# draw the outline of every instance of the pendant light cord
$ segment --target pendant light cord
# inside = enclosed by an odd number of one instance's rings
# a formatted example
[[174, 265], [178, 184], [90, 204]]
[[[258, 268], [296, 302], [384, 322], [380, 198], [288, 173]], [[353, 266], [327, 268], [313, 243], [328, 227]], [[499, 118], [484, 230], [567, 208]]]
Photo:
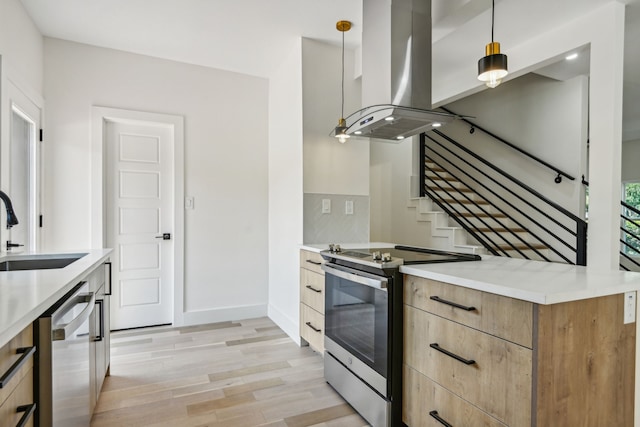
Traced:
[[495, 0], [492, 0], [492, 11], [491, 30], [491, 41], [493, 44], [494, 40], [494, 23], [495, 5]]
[[344, 43], [345, 35], [343, 30], [342, 32], [342, 57], [341, 70], [342, 74], [341, 79], [341, 118], [344, 118]]

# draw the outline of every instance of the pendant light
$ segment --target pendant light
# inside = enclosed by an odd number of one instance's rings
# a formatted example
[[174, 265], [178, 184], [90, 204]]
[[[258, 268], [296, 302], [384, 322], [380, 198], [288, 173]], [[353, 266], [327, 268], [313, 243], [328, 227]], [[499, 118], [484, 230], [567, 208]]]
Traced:
[[345, 143], [349, 136], [346, 132], [347, 130], [346, 121], [344, 118], [344, 50], [344, 32], [351, 30], [351, 22], [349, 21], [342, 20], [337, 22], [336, 27], [338, 31], [342, 32], [342, 49], [341, 72], [341, 115], [337, 125], [334, 130], [335, 137], [339, 140], [340, 143]]
[[498, 42], [494, 42], [494, 26], [495, 0], [492, 0], [491, 31], [491, 43], [487, 44], [485, 48], [485, 56], [478, 61], [478, 79], [484, 82], [488, 87], [493, 88], [497, 87], [508, 73], [507, 68], [507, 56], [500, 53], [500, 45]]

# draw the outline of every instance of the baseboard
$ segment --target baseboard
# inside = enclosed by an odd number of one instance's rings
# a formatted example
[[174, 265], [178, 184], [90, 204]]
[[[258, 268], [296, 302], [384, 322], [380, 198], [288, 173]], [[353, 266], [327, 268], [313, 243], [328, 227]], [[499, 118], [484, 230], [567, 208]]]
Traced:
[[299, 329], [299, 321], [295, 321], [274, 306], [270, 304], [268, 306], [268, 317], [282, 329], [296, 344], [301, 345]]
[[256, 305], [228, 307], [213, 309], [188, 312], [183, 313], [183, 325], [186, 326], [229, 321], [257, 318], [267, 316], [267, 304], [258, 304]]

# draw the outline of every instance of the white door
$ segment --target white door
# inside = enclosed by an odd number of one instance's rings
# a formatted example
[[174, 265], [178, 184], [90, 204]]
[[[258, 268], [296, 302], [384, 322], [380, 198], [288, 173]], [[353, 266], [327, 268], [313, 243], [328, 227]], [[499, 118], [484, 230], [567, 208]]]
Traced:
[[172, 128], [165, 125], [126, 121], [107, 121], [105, 125], [106, 185], [106, 245], [114, 249], [112, 258], [112, 282], [111, 325], [113, 330], [173, 323], [173, 282], [174, 246], [173, 240], [174, 212], [173, 188], [174, 184], [173, 155], [174, 144]]
[[10, 82], [9, 86], [10, 110], [10, 179], [9, 188], [5, 190], [11, 198], [14, 210], [20, 223], [10, 230], [8, 238], [12, 243], [22, 245], [10, 249], [11, 252], [25, 251], [34, 251], [38, 249], [38, 242], [40, 222], [40, 187], [39, 183], [40, 175], [39, 171], [40, 167], [40, 108]]

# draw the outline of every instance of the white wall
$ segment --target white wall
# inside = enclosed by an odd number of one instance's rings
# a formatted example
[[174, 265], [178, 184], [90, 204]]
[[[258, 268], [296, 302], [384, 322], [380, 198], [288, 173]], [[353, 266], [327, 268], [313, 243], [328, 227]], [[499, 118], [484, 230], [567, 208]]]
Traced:
[[185, 194], [195, 198], [195, 209], [185, 212], [185, 242], [184, 323], [196, 323], [266, 315], [268, 262], [265, 256], [268, 247], [267, 222], [268, 192], [267, 181], [268, 83], [265, 79], [58, 40], [45, 38], [45, 77], [44, 88], [47, 104], [45, 154], [45, 231], [49, 249], [58, 250], [87, 248], [91, 246], [91, 126], [91, 106], [102, 106], [149, 112], [182, 115], [185, 119]]
[[398, 144], [380, 142], [375, 140], [371, 140], [371, 168], [370, 172], [371, 198], [371, 241], [383, 241], [409, 245], [430, 247], [430, 224], [426, 222], [416, 222], [416, 210], [408, 208], [410, 198], [417, 197], [419, 193], [412, 194], [413, 185], [412, 180], [417, 174], [417, 165], [419, 137], [415, 136]]
[[[9, 82], [18, 88], [35, 103], [41, 107], [42, 101], [43, 69], [43, 38], [26, 12], [19, 0], [1, 0], [0, 5], [0, 188], [11, 196], [10, 181], [10, 158], [9, 149], [10, 135], [9, 131], [10, 115]], [[7, 231], [3, 224], [0, 229], [0, 242], [8, 241]], [[6, 223], [4, 205], [0, 209], [0, 224]], [[19, 220], [25, 223], [24, 213], [17, 212]], [[1, 250], [4, 251], [4, 245]]]
[[[369, 140], [364, 138], [350, 138], [344, 145], [328, 134], [337, 126], [341, 111], [341, 48], [309, 39], [302, 39], [303, 124], [304, 150], [304, 193], [344, 194], [349, 195], [369, 195]], [[354, 79], [354, 51], [345, 49], [345, 81], [344, 92], [345, 96], [344, 113], [345, 117], [361, 107], [361, 88], [360, 79]]]
[[505, 83], [493, 90], [487, 90], [448, 105], [455, 113], [473, 116], [471, 121], [503, 138], [511, 143], [576, 178], [574, 182], [565, 178], [560, 184], [554, 183], [555, 172], [512, 150], [480, 131], [469, 134], [467, 125], [442, 128], [443, 132], [493, 162], [498, 166], [576, 215], [581, 215], [584, 194], [581, 175], [589, 176], [586, 169], [587, 163], [588, 78], [582, 75], [562, 82], [534, 74], [529, 74]]
[[[369, 140], [364, 138], [349, 138], [343, 145], [330, 135], [342, 114], [341, 97], [342, 78], [341, 67], [342, 52], [340, 47], [309, 39], [303, 38], [302, 43], [303, 142], [304, 160], [303, 164], [305, 201], [304, 208], [304, 243], [349, 242], [369, 242]], [[346, 48], [344, 67], [344, 118], [361, 107], [361, 78], [353, 78], [357, 74], [355, 69], [356, 53]], [[330, 214], [322, 213], [321, 202], [324, 198], [333, 201]], [[354, 215], [345, 214], [345, 200], [354, 201]]]
[[269, 271], [269, 299], [268, 314], [295, 342], [299, 343], [299, 247], [303, 238], [303, 153], [302, 142], [303, 136], [302, 121], [302, 43], [300, 38], [290, 45], [290, 54], [283, 60], [279, 69], [274, 73], [269, 81], [269, 209], [269, 247], [268, 251]]
[[20, 86], [25, 86], [23, 90], [32, 91], [37, 94], [42, 95], [43, 75], [43, 37], [27, 14], [20, 0], [1, 0], [0, 5], [0, 55], [2, 56], [3, 72]]

